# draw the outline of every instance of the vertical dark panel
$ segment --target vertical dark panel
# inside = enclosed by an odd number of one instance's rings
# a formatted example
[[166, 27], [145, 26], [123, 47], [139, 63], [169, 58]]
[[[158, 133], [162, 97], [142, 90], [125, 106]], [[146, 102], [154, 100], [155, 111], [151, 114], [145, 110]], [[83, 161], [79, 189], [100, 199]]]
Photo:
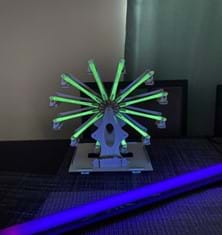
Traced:
[[222, 137], [222, 85], [218, 85], [217, 88], [216, 104], [215, 121], [215, 136]]
[[156, 72], [156, 79], [166, 80], [179, 79], [189, 79], [188, 122], [188, 134], [193, 135], [209, 135], [213, 134], [214, 113], [215, 101], [215, 86], [220, 82], [222, 69], [222, 49], [221, 45], [222, 39], [222, 32], [221, 28], [222, 16], [222, 1], [218, 0], [214, 0], [210, 1], [206, 0], [164, 0], [146, 0], [136, 1], [128, 0], [127, 24], [126, 45], [127, 74], [126, 78], [132, 80], [147, 68], [153, 68]]
[[137, 1], [128, 0], [127, 5], [127, 13], [126, 28], [125, 57], [126, 59], [127, 57], [126, 64], [126, 69], [127, 73], [125, 77], [126, 77], [127, 80], [133, 80], [135, 73], [136, 62], [136, 58], [137, 50], [136, 52], [138, 42], [137, 38], [139, 33], [138, 34], [139, 26], [137, 25], [140, 21], [140, 18], [141, 4]]

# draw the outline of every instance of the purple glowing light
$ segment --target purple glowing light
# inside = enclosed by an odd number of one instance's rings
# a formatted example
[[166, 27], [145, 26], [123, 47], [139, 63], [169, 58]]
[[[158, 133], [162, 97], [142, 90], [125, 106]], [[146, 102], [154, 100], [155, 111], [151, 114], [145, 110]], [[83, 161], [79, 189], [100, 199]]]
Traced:
[[94, 215], [114, 208], [125, 204], [135, 202], [139, 200], [145, 199], [167, 191], [176, 189], [180, 187], [184, 187], [191, 184], [196, 183], [203, 180], [207, 180], [208, 178], [217, 176], [222, 175], [222, 164], [218, 164], [213, 166], [189, 173], [172, 178], [136, 189], [109, 197], [104, 199], [73, 208], [51, 215], [41, 218], [36, 219], [25, 223], [12, 226], [1, 231], [0, 232], [1, 235], [28, 235], [37, 233], [52, 229], [57, 227], [68, 223], [77, 221], [86, 217]]

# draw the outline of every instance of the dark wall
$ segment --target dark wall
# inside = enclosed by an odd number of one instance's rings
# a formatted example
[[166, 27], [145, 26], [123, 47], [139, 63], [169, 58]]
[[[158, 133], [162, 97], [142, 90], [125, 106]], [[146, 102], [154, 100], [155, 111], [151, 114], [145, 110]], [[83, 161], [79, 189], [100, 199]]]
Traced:
[[222, 29], [221, 25], [222, 19], [222, 1], [220, 0], [157, 0], [128, 0], [127, 13], [127, 25], [125, 53], [127, 64], [127, 79], [132, 80], [134, 79], [147, 68], [153, 68], [156, 72], [156, 79], [166, 80], [177, 79], [189, 79], [188, 104], [188, 134], [197, 136], [213, 134], [216, 85], [222, 82]]

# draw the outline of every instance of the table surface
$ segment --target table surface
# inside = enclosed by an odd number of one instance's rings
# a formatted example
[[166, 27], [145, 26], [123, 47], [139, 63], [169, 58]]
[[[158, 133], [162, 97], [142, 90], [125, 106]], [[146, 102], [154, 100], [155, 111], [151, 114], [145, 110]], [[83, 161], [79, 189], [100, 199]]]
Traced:
[[[28, 173], [0, 171], [0, 227], [4, 227], [19, 223], [59, 211], [94, 200], [98, 200], [110, 195], [125, 191], [151, 183], [198, 169], [222, 162], [221, 146], [213, 144], [206, 139], [160, 139], [152, 141], [152, 146], [149, 150], [150, 156], [154, 170], [153, 172], [146, 172], [136, 175], [129, 173], [96, 173], [88, 175], [83, 175], [76, 173], [72, 174], [68, 173], [68, 169], [72, 156], [69, 152], [64, 156], [64, 160], [56, 174], [44, 175]], [[210, 187], [206, 190], [196, 192], [156, 206], [139, 213], [118, 220], [107, 224], [100, 224], [82, 233], [87, 234], [175, 234], [222, 234], [222, 182], [213, 187]]]

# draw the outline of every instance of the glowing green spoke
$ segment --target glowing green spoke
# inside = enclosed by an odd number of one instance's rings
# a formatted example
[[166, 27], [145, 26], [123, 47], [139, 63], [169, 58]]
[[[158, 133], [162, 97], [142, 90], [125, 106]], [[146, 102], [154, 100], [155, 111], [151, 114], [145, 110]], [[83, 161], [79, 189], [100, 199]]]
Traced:
[[101, 146], [102, 145], [98, 142], [100, 141], [96, 141], [96, 149], [99, 149]]
[[53, 120], [53, 122], [58, 122], [56, 123], [60, 122], [64, 122], [64, 121], [73, 119], [84, 116], [91, 115], [98, 112], [98, 110], [97, 109], [93, 109], [93, 110], [86, 111], [77, 113], [71, 115], [67, 115], [65, 116], [59, 117]]
[[71, 140], [75, 140], [76, 139], [88, 128], [92, 125], [104, 115], [101, 113], [99, 113], [94, 115], [89, 119], [77, 129], [71, 137]]
[[49, 98], [50, 100], [51, 101], [64, 103], [75, 104], [84, 106], [95, 107], [97, 108], [98, 106], [97, 104], [84, 101], [77, 100], [69, 98], [65, 98], [57, 96], [52, 96]]
[[91, 101], [93, 100], [88, 97], [74, 96], [69, 94], [65, 94], [60, 92], [56, 92], [56, 96], [61, 96], [59, 97], [67, 98], [76, 99], [89, 102], [93, 102]]
[[102, 100], [97, 96], [93, 94], [87, 89], [79, 83], [78, 82], [77, 80], [73, 80], [71, 76], [67, 74], [62, 74], [61, 77], [65, 82], [71, 85], [89, 97], [93, 100], [97, 102], [97, 103], [101, 103]]
[[118, 65], [117, 70], [114, 81], [111, 92], [110, 96], [110, 100], [112, 101], [115, 100], [116, 96], [116, 94], [118, 86], [121, 76], [123, 69], [124, 69], [125, 61], [123, 58], [122, 61], [121, 59]]
[[160, 92], [164, 92], [164, 90], [162, 89], [157, 89], [159, 90], [155, 90], [150, 92], [144, 93], [137, 95], [125, 98], [124, 101], [124, 102], [137, 99], [140, 98], [146, 97], [149, 96], [160, 93]]
[[58, 114], [60, 117], [74, 114], [86, 111], [88, 111], [92, 110], [92, 107], [86, 107], [82, 108], [69, 111], [63, 112], [62, 112]]
[[125, 113], [124, 112], [124, 116], [133, 123], [135, 123], [133, 124], [139, 127], [139, 128], [146, 132], [147, 130], [148, 129], [133, 118], [127, 114]]
[[89, 60], [88, 62], [90, 71], [91, 71], [94, 77], [99, 89], [102, 99], [106, 101], [107, 99], [108, 101], [108, 98], [105, 88], [103, 84], [96, 68], [96, 66], [93, 60]]
[[122, 140], [121, 143], [121, 144], [125, 149], [127, 147], [127, 143], [126, 140]]
[[161, 92], [150, 96], [144, 97], [138, 99], [127, 101], [122, 103], [121, 102], [119, 106], [121, 107], [125, 107], [130, 105], [143, 102], [151, 100], [160, 98], [168, 95], [168, 93], [166, 92]]
[[120, 109], [120, 112], [123, 113], [124, 113], [137, 116], [143, 117], [159, 121], [165, 121], [168, 120], [164, 117], [158, 115], [154, 115], [141, 112], [139, 112], [127, 109]]
[[154, 74], [154, 71], [150, 71], [150, 72], [142, 74], [135, 83], [134, 81], [130, 87], [129, 85], [129, 88], [115, 100], [117, 101], [115, 102], [119, 103], [131, 93], [139, 86], [143, 83], [147, 81], [147, 80], [152, 78]]
[[123, 121], [135, 130], [141, 135], [145, 138], [150, 138], [149, 134], [147, 133], [137, 126], [122, 114], [120, 112], [119, 114], [118, 112], [117, 117]]

